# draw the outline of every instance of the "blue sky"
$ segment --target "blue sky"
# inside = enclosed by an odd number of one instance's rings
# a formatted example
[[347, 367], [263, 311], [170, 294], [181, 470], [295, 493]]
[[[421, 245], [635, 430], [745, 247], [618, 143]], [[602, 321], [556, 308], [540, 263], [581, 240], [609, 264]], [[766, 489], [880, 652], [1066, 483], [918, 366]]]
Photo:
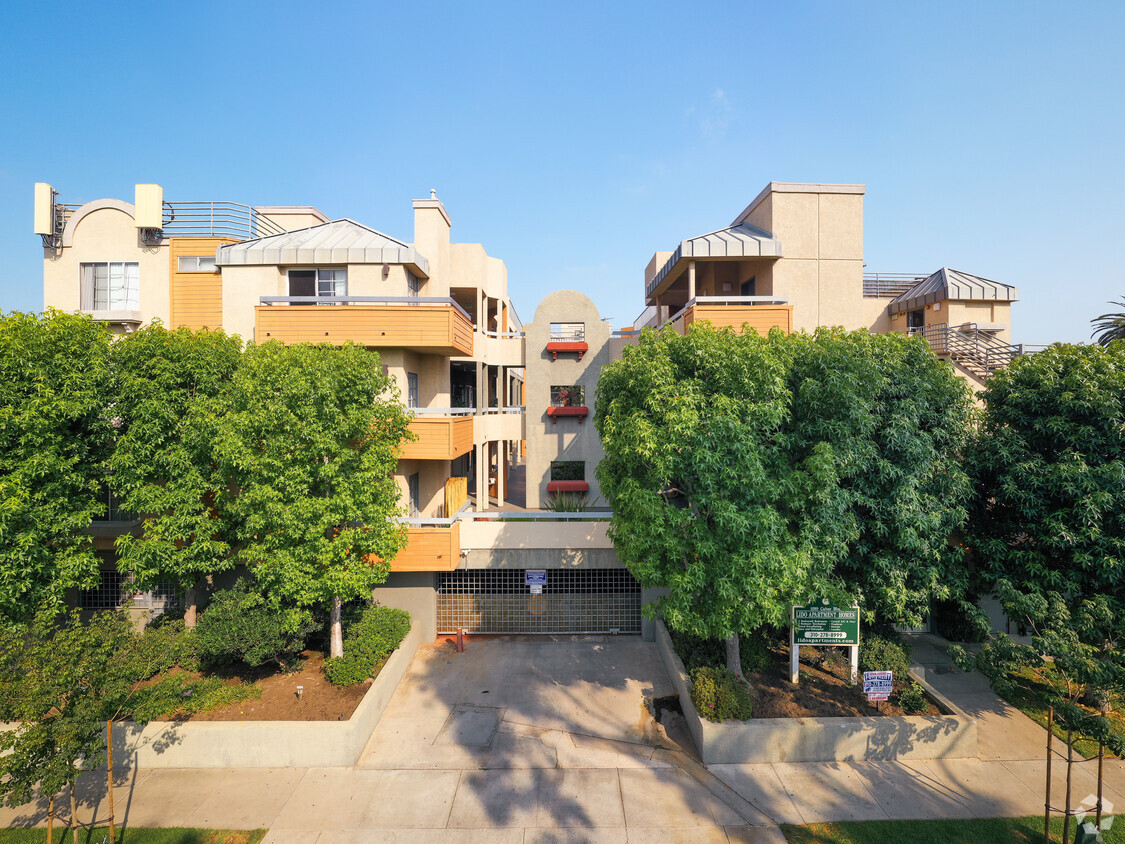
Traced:
[[945, 265], [1020, 286], [1022, 302], [1014, 308], [1014, 340], [1029, 343], [1087, 340], [1092, 319], [1125, 293], [1125, 143], [1124, 3], [837, 3], [345, 3], [5, 4], [0, 73], [0, 242], [8, 261], [0, 279], [0, 310], [42, 308], [42, 252], [32, 231], [32, 183], [50, 181], [68, 204], [109, 196], [131, 200], [134, 182], [160, 182], [167, 200], [223, 199], [253, 204], [312, 204], [334, 217], [351, 217], [404, 240], [412, 237], [411, 200], [435, 188], [452, 216], [454, 240], [480, 243], [508, 265], [510, 294], [525, 321], [545, 294], [560, 287], [582, 290], [620, 327], [642, 310], [643, 269], [653, 252], [728, 224], [769, 180], [865, 183], [865, 255], [868, 271], [929, 272]]

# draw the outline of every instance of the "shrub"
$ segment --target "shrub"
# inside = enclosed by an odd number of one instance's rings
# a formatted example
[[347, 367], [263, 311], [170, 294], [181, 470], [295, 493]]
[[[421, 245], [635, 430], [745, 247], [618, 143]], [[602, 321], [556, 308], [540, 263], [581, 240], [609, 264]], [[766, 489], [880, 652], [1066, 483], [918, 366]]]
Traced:
[[[669, 630], [673, 648], [684, 664], [689, 674], [696, 668], [706, 666], [721, 668], [726, 666], [725, 642], [721, 640], [704, 638], [673, 630]], [[762, 673], [772, 665], [776, 658], [770, 649], [777, 637], [777, 631], [772, 628], [763, 628], [751, 634], [741, 635], [740, 640], [740, 655], [743, 672]]]
[[234, 703], [261, 696], [261, 688], [250, 684], [227, 685], [217, 678], [190, 679], [182, 674], [176, 674], [139, 690], [136, 695], [136, 702], [131, 711], [132, 717], [142, 721], [208, 711]]
[[897, 697], [898, 704], [905, 712], [923, 712], [927, 707], [928, 702], [923, 689], [921, 685], [916, 682], [913, 682], [898, 692]]
[[194, 631], [187, 630], [182, 618], [166, 618], [162, 616], [151, 623], [134, 641], [131, 647], [129, 657], [134, 668], [134, 674], [141, 679], [147, 679], [177, 666], [187, 671], [196, 671], [199, 667], [198, 641]]
[[892, 671], [896, 678], [906, 678], [910, 667], [911, 652], [907, 644], [876, 634], [868, 634], [861, 639], [859, 658], [859, 671]]
[[377, 606], [364, 608], [357, 614], [353, 611], [345, 621], [344, 656], [327, 659], [323, 665], [327, 679], [336, 686], [356, 685], [371, 676], [376, 666], [399, 646], [410, 630], [410, 615], [404, 610], [387, 607]]
[[691, 672], [692, 686], [691, 696], [692, 701], [701, 717], [716, 722], [728, 719], [739, 720], [748, 720], [752, 715], [752, 703], [750, 699], [748, 683], [727, 669], [704, 666]]
[[240, 579], [233, 588], [217, 592], [198, 622], [195, 632], [199, 655], [209, 666], [242, 662], [252, 667], [275, 661], [284, 669], [303, 650], [307, 636], [316, 627], [310, 615], [302, 611], [283, 611], [272, 605], [248, 580]]

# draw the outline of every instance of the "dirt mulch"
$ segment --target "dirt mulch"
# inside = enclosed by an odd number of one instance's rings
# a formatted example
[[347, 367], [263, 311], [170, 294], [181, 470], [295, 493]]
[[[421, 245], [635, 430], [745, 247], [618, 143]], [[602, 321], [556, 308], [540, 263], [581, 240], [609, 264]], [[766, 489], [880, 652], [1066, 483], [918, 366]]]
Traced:
[[[777, 660], [763, 673], [747, 672], [746, 678], [750, 684], [754, 718], [850, 717], [863, 716], [941, 715], [941, 711], [929, 700], [927, 711], [907, 713], [891, 701], [868, 702], [862, 690], [862, 673], [859, 685], [853, 687], [847, 683], [849, 668], [848, 661], [843, 651], [801, 647], [800, 682], [795, 686], [788, 681], [788, 651], [772, 650]], [[911, 684], [911, 678], [895, 678], [895, 692]]]
[[[301, 665], [298, 670], [287, 674], [275, 667], [263, 666], [253, 670], [231, 671], [222, 676], [232, 685], [240, 682], [253, 683], [262, 690], [261, 698], [247, 700], [205, 712], [160, 720], [191, 721], [344, 721], [350, 717], [370, 687], [372, 679], [354, 686], [336, 687], [326, 679], [322, 667], [325, 659], [322, 652], [308, 650], [300, 655]], [[297, 696], [297, 686], [302, 686], [301, 697]]]

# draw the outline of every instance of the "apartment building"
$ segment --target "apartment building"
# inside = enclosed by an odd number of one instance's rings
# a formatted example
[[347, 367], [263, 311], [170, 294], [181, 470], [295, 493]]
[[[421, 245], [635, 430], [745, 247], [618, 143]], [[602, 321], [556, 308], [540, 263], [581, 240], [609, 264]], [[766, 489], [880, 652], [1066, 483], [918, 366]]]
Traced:
[[[376, 598], [409, 609], [431, 634], [462, 629], [486, 633], [653, 632], [640, 609], [659, 592], [641, 588], [618, 559], [607, 533], [609, 515], [593, 471], [604, 453], [592, 422], [599, 373], [647, 328], [669, 326], [682, 333], [698, 323], [788, 332], [826, 326], [921, 333], [974, 386], [1021, 351], [1010, 343], [1010, 310], [1017, 288], [944, 267], [931, 274], [865, 274], [863, 246], [863, 185], [770, 183], [726, 228], [691, 237], [653, 256], [643, 271], [643, 310], [634, 325], [617, 331], [601, 318], [595, 302], [573, 290], [547, 294], [525, 327], [508, 297], [505, 265], [479, 245], [452, 242], [450, 215], [437, 195], [415, 200], [413, 241], [401, 240], [350, 219], [330, 219], [314, 207], [165, 201], [159, 185], [137, 185], [134, 203], [108, 199], [77, 206], [61, 204], [50, 185], [36, 185], [35, 229], [44, 243], [45, 305], [88, 314], [123, 333], [158, 318], [171, 327], [220, 328], [254, 341], [360, 343], [378, 351], [412, 413], [417, 442], [405, 444], [396, 475], [407, 511], [409, 540]], [[93, 529], [110, 567], [113, 538], [137, 524], [108, 504], [109, 521]], [[114, 588], [106, 587], [97, 600], [113, 602]], [[581, 511], [558, 512], [564, 500]]]

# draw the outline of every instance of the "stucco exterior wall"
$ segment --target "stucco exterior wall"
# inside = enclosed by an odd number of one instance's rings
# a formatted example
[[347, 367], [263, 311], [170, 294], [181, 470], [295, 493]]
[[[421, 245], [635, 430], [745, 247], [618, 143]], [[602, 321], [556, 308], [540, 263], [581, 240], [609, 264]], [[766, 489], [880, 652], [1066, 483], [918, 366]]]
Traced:
[[246, 342], [254, 341], [255, 333], [255, 308], [260, 305], [261, 296], [283, 296], [288, 294], [286, 277], [281, 268], [274, 266], [224, 266], [222, 274], [223, 308], [223, 325], [227, 333], [237, 334]]
[[[584, 461], [585, 465], [585, 481], [589, 484], [588, 501], [600, 501], [601, 493], [594, 470], [605, 454], [593, 423], [596, 387], [601, 368], [610, 362], [610, 325], [602, 320], [595, 304], [582, 293], [575, 291], [558, 291], [546, 297], [537, 308], [533, 322], [525, 326], [526, 358], [526, 415], [525, 422], [527, 446], [527, 508], [538, 509], [548, 497], [547, 488], [552, 460]], [[591, 410], [589, 416], [582, 421], [572, 417], [552, 421], [547, 415], [552, 385], [560, 386], [581, 385], [584, 389], [586, 406]], [[547, 350], [551, 323], [583, 323], [588, 350], [579, 361], [575, 353], [562, 353], [555, 361]]]
[[139, 278], [138, 299], [140, 319], [146, 324], [158, 318], [168, 325], [171, 321], [170, 279], [168, 249], [167, 245], [147, 245], [141, 242], [135, 223], [132, 205], [118, 200], [99, 200], [86, 204], [75, 212], [64, 236], [64, 243], [70, 243], [58, 251], [44, 250], [44, 306], [68, 312], [81, 310], [81, 264], [104, 262], [134, 262], [138, 264]]

